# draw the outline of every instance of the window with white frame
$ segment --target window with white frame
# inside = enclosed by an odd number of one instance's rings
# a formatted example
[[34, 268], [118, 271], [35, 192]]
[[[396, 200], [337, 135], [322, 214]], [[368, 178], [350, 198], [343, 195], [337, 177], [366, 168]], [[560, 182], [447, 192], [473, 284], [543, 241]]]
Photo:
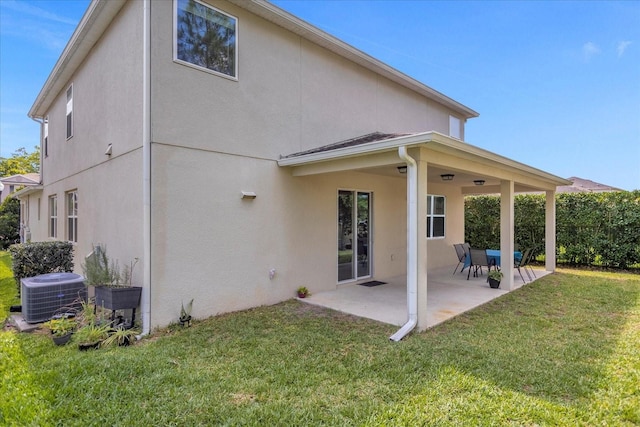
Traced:
[[445, 196], [431, 195], [427, 195], [427, 238], [441, 238], [445, 237]]
[[66, 97], [67, 101], [66, 106], [66, 138], [69, 139], [73, 136], [73, 84], [66, 90]]
[[77, 242], [78, 234], [78, 197], [77, 190], [66, 193], [66, 199], [67, 231], [67, 240], [73, 242]]
[[175, 8], [174, 35], [174, 59], [192, 66], [233, 78], [237, 78], [237, 18], [216, 9], [197, 0], [174, 0]]
[[456, 117], [452, 116], [449, 116], [449, 136], [453, 137], [454, 138], [461, 139], [461, 130], [460, 119]]
[[44, 120], [43, 129], [43, 152], [45, 157], [48, 157], [48, 125], [49, 119], [47, 115]]
[[58, 196], [54, 195], [49, 197], [48, 202], [49, 226], [49, 237], [53, 238], [57, 238], [57, 197]]

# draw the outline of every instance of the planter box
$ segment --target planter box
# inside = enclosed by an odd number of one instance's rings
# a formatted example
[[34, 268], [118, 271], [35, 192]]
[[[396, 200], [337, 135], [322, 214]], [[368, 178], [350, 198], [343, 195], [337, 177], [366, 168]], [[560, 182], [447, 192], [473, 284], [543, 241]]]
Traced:
[[114, 310], [133, 309], [137, 308], [140, 302], [141, 291], [142, 287], [110, 287], [100, 286], [95, 288], [95, 302], [96, 306], [103, 307], [107, 309]]

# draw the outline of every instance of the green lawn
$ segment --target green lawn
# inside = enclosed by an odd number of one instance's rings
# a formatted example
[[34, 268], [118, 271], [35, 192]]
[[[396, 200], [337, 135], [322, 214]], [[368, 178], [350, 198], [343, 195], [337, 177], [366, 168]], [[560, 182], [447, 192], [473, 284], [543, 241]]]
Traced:
[[[418, 425], [640, 425], [640, 275], [563, 270], [423, 333], [413, 334], [398, 344], [387, 339], [397, 328], [292, 301], [203, 320], [186, 329], [176, 327], [160, 331], [132, 347], [80, 352], [73, 346], [55, 347], [47, 336], [0, 332], [0, 367], [3, 372], [0, 388], [0, 425], [102, 425], [153, 425], [157, 426], [240, 425], [272, 426], [337, 425], [413, 426]], [[0, 258], [0, 287], [15, 285], [2, 276], [4, 258]]]

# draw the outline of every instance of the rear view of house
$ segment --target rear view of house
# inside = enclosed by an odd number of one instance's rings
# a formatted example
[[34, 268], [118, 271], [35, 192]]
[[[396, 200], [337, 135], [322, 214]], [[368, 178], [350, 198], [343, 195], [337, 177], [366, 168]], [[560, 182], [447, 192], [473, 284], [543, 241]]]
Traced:
[[416, 323], [421, 327], [426, 305], [426, 270], [451, 264], [452, 244], [464, 240], [464, 195], [480, 192], [497, 192], [503, 196], [502, 250], [513, 251], [513, 195], [521, 190], [547, 192], [547, 269], [554, 270], [555, 235], [553, 201], [556, 186], [568, 181], [463, 142], [466, 121], [479, 115], [474, 111], [263, 0], [201, 0], [145, 1], [93, 0], [28, 114], [42, 123], [42, 185], [20, 196], [30, 202], [29, 226], [34, 240], [62, 239], [76, 243], [76, 267], [96, 243], [105, 244], [121, 264], [138, 257], [141, 267], [134, 272], [134, 281], [143, 287], [142, 312], [144, 331], [176, 321], [183, 301], [195, 300], [193, 316], [200, 317], [278, 302], [293, 297], [296, 288], [303, 285], [315, 292], [374, 278], [406, 275], [416, 297]]

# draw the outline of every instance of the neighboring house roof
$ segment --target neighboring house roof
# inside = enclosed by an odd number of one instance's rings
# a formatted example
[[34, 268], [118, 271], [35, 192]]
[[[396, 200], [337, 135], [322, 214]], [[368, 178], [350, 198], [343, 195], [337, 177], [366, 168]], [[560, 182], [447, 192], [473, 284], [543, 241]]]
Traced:
[[16, 185], [37, 185], [40, 181], [40, 175], [37, 173], [29, 173], [25, 174], [19, 174], [13, 175], [8, 177], [0, 178], [0, 181], [5, 184]]
[[623, 191], [622, 189], [618, 188], [595, 182], [594, 181], [577, 177], [571, 177], [566, 179], [572, 182], [572, 185], [561, 186], [557, 188], [557, 193], [566, 193], [589, 192], [602, 192], [619, 191]]
[[[448, 107], [465, 119], [479, 116], [477, 112], [359, 50], [264, 0], [227, 0], [232, 3], [261, 17], [341, 56], [424, 96]], [[125, 3], [125, 0], [92, 0], [83, 17], [42, 88], [28, 114], [31, 118], [43, 118], [55, 98], [90, 52], [93, 46], [98, 40]]]

